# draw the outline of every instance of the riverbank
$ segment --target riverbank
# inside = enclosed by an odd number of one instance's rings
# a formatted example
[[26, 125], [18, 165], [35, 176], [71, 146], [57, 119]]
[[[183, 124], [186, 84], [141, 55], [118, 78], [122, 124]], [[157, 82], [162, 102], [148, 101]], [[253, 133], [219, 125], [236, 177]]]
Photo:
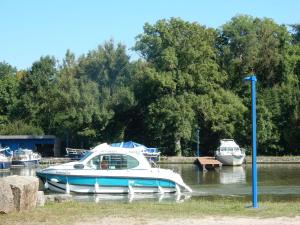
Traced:
[[[257, 156], [257, 163], [260, 164], [300, 164], [300, 156]], [[197, 158], [198, 157], [177, 157], [173, 156], [169, 157], [165, 156], [162, 156], [160, 159], [159, 164], [191, 164], [195, 162]], [[252, 159], [251, 156], [246, 156], [246, 163], [248, 164], [252, 163]]]
[[0, 224], [5, 225], [28, 224], [32, 225], [49, 224], [74, 225], [102, 224], [184, 224], [231, 224], [298, 224], [300, 217], [299, 201], [283, 202], [259, 202], [259, 209], [252, 209], [250, 202], [228, 199], [210, 200], [201, 199], [199, 200], [189, 200], [181, 203], [171, 202], [147, 202], [147, 201], [128, 203], [117, 203], [107, 202], [93, 203], [75, 202], [53, 203], [31, 210], [4, 215], [0, 215]]
[[[260, 164], [300, 164], [300, 156], [257, 156], [257, 163]], [[192, 164], [196, 162], [197, 157], [186, 157], [166, 156], [162, 156], [159, 161], [158, 164]], [[65, 157], [60, 158], [48, 157], [44, 157], [40, 162], [41, 165], [49, 165], [65, 163], [73, 161], [69, 158], [65, 158]], [[246, 156], [246, 163], [251, 165], [252, 161], [252, 160], [251, 156]]]

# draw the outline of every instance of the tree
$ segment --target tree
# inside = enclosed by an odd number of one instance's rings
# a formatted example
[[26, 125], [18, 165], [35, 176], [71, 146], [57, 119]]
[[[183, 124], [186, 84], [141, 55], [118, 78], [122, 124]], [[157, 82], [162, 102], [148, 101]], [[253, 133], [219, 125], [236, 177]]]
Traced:
[[237, 16], [232, 18], [232, 20], [221, 27], [219, 31], [217, 46], [219, 50], [219, 58], [221, 67], [226, 71], [229, 77], [229, 87], [241, 95], [241, 86], [242, 78], [249, 73], [255, 73], [262, 88], [263, 87], [271, 87], [279, 83], [283, 80], [283, 54], [287, 45], [290, 40], [290, 37], [285, 26], [277, 25], [272, 19], [260, 19], [247, 16]]
[[17, 98], [18, 81], [16, 77], [16, 69], [11, 66], [8, 64], [4, 63], [0, 63], [0, 106], [1, 104], [0, 113], [0, 124], [4, 124], [8, 123], [11, 113], [12, 115], [13, 105], [16, 104]]
[[50, 133], [50, 122], [52, 115], [52, 110], [49, 103], [52, 98], [54, 90], [56, 89], [55, 84], [56, 74], [57, 76], [56, 60], [51, 57], [47, 56], [45, 57], [41, 57], [39, 61], [33, 63], [31, 69], [26, 72], [21, 78], [19, 87], [18, 92], [18, 101], [14, 109], [13, 118], [17, 119], [18, 118], [24, 120], [25, 123], [28, 123], [38, 127], [41, 127], [45, 133]]
[[52, 112], [51, 128], [57, 135], [66, 139], [66, 145], [86, 147], [91, 147], [94, 143], [99, 141], [99, 137], [101, 137], [101, 132], [106, 126], [111, 115], [111, 114], [105, 106], [105, 104], [101, 104], [99, 91], [97, 83], [88, 79], [85, 77], [76, 77], [79, 68], [74, 55], [69, 51], [67, 51], [66, 56], [57, 77], [56, 86], [52, 100], [50, 101]]
[[105, 129], [102, 133], [107, 134], [102, 137], [106, 141], [122, 141], [126, 136], [127, 127], [131, 119], [130, 116], [132, 111], [132, 107], [136, 104], [135, 101], [132, 89], [129, 57], [126, 53], [125, 46], [118, 43], [116, 47], [114, 43], [111, 39], [109, 42], [105, 42], [104, 45], [99, 45], [97, 49], [91, 51], [85, 56], [79, 57], [78, 70], [76, 76], [90, 80], [91, 80], [97, 83], [99, 91], [99, 105], [110, 113], [109, 120]]
[[[200, 119], [199, 116], [208, 114], [210, 109], [213, 115], [213, 108], [222, 101], [224, 96], [211, 102], [211, 107], [206, 108], [206, 97], [219, 90], [222, 90], [222, 86], [226, 80], [226, 75], [221, 72], [216, 60], [216, 51], [215, 46], [216, 34], [214, 30], [206, 28], [196, 23], [191, 23], [183, 21], [180, 19], [172, 18], [169, 20], [160, 20], [155, 25], [145, 24], [144, 29], [144, 33], [138, 36], [135, 48], [144, 58], [147, 62], [146, 66], [151, 68], [144, 70], [144, 83], [145, 87], [140, 89], [144, 90], [145, 95], [141, 96], [140, 102], [144, 102], [144, 100], [148, 103], [143, 110], [146, 114], [147, 126], [151, 134], [153, 133], [153, 139], [159, 141], [158, 145], [169, 146], [174, 146], [174, 150], [177, 155], [181, 155], [182, 147], [182, 143], [188, 143], [192, 137], [192, 132], [198, 125], [193, 123], [208, 122]], [[211, 132], [219, 132], [219, 129], [225, 132], [226, 126], [210, 129]], [[244, 111], [236, 111], [230, 110], [235, 114], [240, 114]], [[228, 104], [235, 104], [228, 98]], [[219, 104], [220, 108], [225, 106], [225, 104]], [[239, 101], [237, 97], [233, 99]], [[228, 122], [234, 122], [229, 119]], [[205, 119], [210, 120], [207, 116]], [[207, 146], [211, 146], [210, 142]]]

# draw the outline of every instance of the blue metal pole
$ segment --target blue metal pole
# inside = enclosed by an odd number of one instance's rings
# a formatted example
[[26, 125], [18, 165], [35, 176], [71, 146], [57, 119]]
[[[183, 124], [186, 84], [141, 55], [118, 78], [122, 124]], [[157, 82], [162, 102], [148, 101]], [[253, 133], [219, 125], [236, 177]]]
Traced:
[[256, 155], [256, 80], [257, 82], [256, 76], [251, 76], [251, 85], [252, 105], [252, 200], [253, 208], [258, 208], [257, 201], [257, 174]]

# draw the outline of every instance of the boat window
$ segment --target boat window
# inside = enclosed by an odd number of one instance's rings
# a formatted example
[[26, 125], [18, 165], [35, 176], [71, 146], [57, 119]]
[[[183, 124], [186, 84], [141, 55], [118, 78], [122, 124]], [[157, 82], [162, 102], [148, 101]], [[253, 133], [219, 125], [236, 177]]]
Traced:
[[81, 161], [83, 161], [90, 156], [93, 152], [91, 151], [87, 151], [84, 155], [80, 160]]
[[139, 165], [139, 161], [135, 159], [135, 158], [130, 156], [126, 156], [127, 158], [127, 169], [129, 169], [137, 167]]
[[119, 154], [112, 154], [110, 155], [103, 155], [97, 156], [92, 159], [88, 162], [88, 166], [90, 166], [92, 168], [100, 170], [118, 170], [129, 169], [137, 167], [139, 164], [138, 160], [133, 157], [127, 155]]
[[87, 163], [88, 166], [94, 169], [100, 169], [100, 160], [101, 160], [100, 156], [97, 156], [93, 158]]

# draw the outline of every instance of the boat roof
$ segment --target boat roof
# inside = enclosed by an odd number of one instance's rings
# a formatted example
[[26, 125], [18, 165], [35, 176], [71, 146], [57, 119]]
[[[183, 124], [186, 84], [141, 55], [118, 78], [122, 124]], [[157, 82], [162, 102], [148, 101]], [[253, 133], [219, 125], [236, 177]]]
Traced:
[[142, 152], [140, 148], [130, 148], [118, 147], [114, 147], [110, 145], [106, 144], [108, 143], [104, 143], [97, 146], [91, 150], [92, 152], [103, 153], [108, 153], [125, 154], [135, 154], [139, 155], [140, 153], [142, 156]]
[[223, 139], [221, 140], [220, 141], [221, 144], [220, 147], [235, 147], [239, 148], [239, 147], [233, 139]]
[[128, 142], [121, 142], [109, 144], [113, 147], [120, 147], [124, 149], [125, 148], [139, 148], [144, 150], [148, 150], [157, 151], [157, 148], [151, 147], [147, 147], [144, 145], [131, 141], [126, 141]]
[[135, 158], [139, 161], [139, 166], [137, 167], [141, 169], [148, 168], [146, 169], [151, 168], [150, 164], [149, 163], [143, 154], [140, 148], [131, 148], [113, 147], [111, 146], [106, 143], [102, 143], [104, 144], [101, 144], [92, 149], [89, 154], [84, 157], [79, 161], [84, 162], [86, 162], [93, 158], [94, 157], [101, 154], [118, 154], [127, 155], [131, 156]]

